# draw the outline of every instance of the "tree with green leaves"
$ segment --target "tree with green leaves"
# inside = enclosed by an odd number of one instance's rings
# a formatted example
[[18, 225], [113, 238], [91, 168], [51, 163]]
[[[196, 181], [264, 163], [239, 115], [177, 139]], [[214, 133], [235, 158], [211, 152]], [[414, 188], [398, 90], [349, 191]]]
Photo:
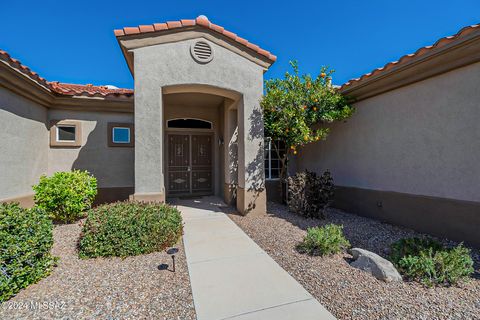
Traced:
[[265, 82], [265, 94], [261, 102], [264, 113], [264, 133], [266, 137], [270, 137], [273, 141], [282, 141], [286, 147], [286, 153], [280, 153], [276, 143], [272, 144], [281, 162], [280, 178], [283, 183], [287, 175], [286, 167], [289, 157], [298, 153], [298, 148], [307, 144], [321, 140], [325, 140], [329, 132], [327, 124], [337, 121], [345, 120], [353, 114], [354, 109], [349, 103], [346, 97], [341, 94], [331, 83], [332, 75], [334, 71], [326, 67], [322, 67], [320, 72], [316, 78], [309, 75], [299, 75], [298, 66], [296, 61], [289, 62], [293, 69], [293, 73], [286, 72], [283, 79], [271, 79]]

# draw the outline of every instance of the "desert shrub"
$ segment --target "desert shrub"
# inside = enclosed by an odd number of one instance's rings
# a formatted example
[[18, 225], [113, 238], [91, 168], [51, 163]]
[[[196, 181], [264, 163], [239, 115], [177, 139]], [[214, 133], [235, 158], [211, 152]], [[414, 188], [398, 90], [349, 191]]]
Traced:
[[42, 176], [38, 184], [32, 187], [35, 193], [34, 199], [37, 206], [45, 210], [54, 221], [68, 223], [73, 222], [84, 216], [84, 212], [91, 207], [97, 193], [97, 179], [91, 175], [86, 171], [75, 170], [70, 172], [56, 172], [52, 177]]
[[55, 260], [50, 253], [53, 243], [53, 237], [52, 233], [53, 225], [47, 214], [41, 208], [26, 209], [22, 208], [17, 204], [0, 204], [0, 302], [5, 301], [22, 289], [38, 281], [50, 273], [55, 263]]
[[85, 221], [79, 244], [79, 254], [81, 258], [114, 256], [125, 257], [159, 251], [173, 245], [177, 242], [183, 231], [182, 219], [179, 211], [174, 207], [164, 204], [129, 202], [119, 202], [103, 205], [90, 210]]
[[288, 202], [289, 210], [295, 213], [312, 218], [325, 217], [324, 213], [326, 208], [330, 205], [333, 200], [334, 192], [334, 188], [333, 179], [329, 171], [324, 172], [320, 177], [315, 172], [303, 171], [305, 172], [300, 172], [293, 176], [288, 178], [289, 201]]
[[435, 285], [452, 285], [467, 277], [474, 272], [473, 262], [470, 256], [470, 250], [461, 244], [452, 248], [446, 248], [440, 243], [430, 238], [407, 238], [398, 241], [391, 245], [391, 250], [390, 259], [402, 274], [408, 279], [418, 281], [428, 286]]
[[329, 224], [322, 227], [307, 228], [307, 234], [303, 241], [297, 248], [300, 252], [312, 255], [328, 255], [337, 253], [344, 249], [350, 247], [350, 242], [343, 236], [343, 226], [333, 224]]

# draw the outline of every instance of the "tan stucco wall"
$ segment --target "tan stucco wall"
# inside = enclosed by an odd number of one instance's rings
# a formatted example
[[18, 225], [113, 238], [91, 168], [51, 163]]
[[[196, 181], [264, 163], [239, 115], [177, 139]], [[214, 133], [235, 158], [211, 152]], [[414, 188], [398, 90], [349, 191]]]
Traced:
[[42, 106], [0, 87], [0, 200], [31, 194], [33, 193], [31, 186], [37, 183], [40, 176], [47, 172], [48, 146], [49, 140], [47, 125], [47, 109]]
[[68, 171], [72, 169], [78, 169], [87, 170], [96, 176], [98, 180], [98, 184], [100, 188], [113, 187], [133, 187], [134, 183], [134, 148], [130, 147], [109, 147], [107, 129], [108, 122], [128, 123], [133, 123], [133, 114], [125, 113], [118, 113], [75, 111], [60, 110], [50, 109], [49, 116], [49, 120], [75, 120], [80, 121], [82, 128], [82, 139], [80, 148], [47, 147], [48, 153], [48, 175], [58, 171]]
[[480, 202], [480, 126], [478, 122], [480, 118], [480, 62], [361, 101], [355, 104], [357, 110], [353, 117], [346, 122], [333, 125], [331, 135], [324, 141], [310, 145], [301, 150], [296, 160], [299, 169], [322, 171], [328, 168], [332, 172], [337, 185], [361, 188]]
[[[238, 106], [239, 140], [239, 153], [238, 158], [239, 168], [238, 183], [241, 188], [249, 190], [263, 188], [264, 182], [263, 153], [263, 124], [261, 111], [259, 103], [263, 89], [263, 68], [251, 61], [225, 48], [207, 40], [213, 48], [214, 56], [213, 60], [207, 64], [199, 64], [191, 57], [190, 47], [196, 40], [191, 39], [183, 41], [155, 45], [132, 50], [134, 55], [135, 93], [135, 123], [136, 127], [135, 170], [135, 193], [164, 193], [163, 147], [163, 97], [162, 93], [166, 87], [188, 85], [203, 85], [236, 92], [240, 95]], [[246, 202], [251, 199], [245, 196]]]

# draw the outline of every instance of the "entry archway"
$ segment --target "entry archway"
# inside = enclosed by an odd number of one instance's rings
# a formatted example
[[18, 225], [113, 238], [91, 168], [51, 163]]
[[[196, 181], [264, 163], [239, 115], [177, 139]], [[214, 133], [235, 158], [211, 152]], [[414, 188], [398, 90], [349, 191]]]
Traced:
[[170, 86], [162, 89], [163, 96], [164, 124], [164, 155], [165, 189], [167, 197], [171, 198], [189, 195], [216, 195], [222, 197], [232, 204], [238, 182], [237, 134], [238, 130], [237, 117], [237, 103], [241, 98], [241, 94], [231, 90], [205, 85], [195, 85], [190, 84]]

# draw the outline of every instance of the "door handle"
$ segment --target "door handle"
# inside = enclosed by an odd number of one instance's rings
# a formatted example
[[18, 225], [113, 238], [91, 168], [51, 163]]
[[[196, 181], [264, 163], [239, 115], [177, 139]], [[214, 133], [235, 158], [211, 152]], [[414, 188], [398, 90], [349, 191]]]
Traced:
[[188, 165], [187, 171], [190, 172], [191, 171], [191, 167], [189, 166]]

